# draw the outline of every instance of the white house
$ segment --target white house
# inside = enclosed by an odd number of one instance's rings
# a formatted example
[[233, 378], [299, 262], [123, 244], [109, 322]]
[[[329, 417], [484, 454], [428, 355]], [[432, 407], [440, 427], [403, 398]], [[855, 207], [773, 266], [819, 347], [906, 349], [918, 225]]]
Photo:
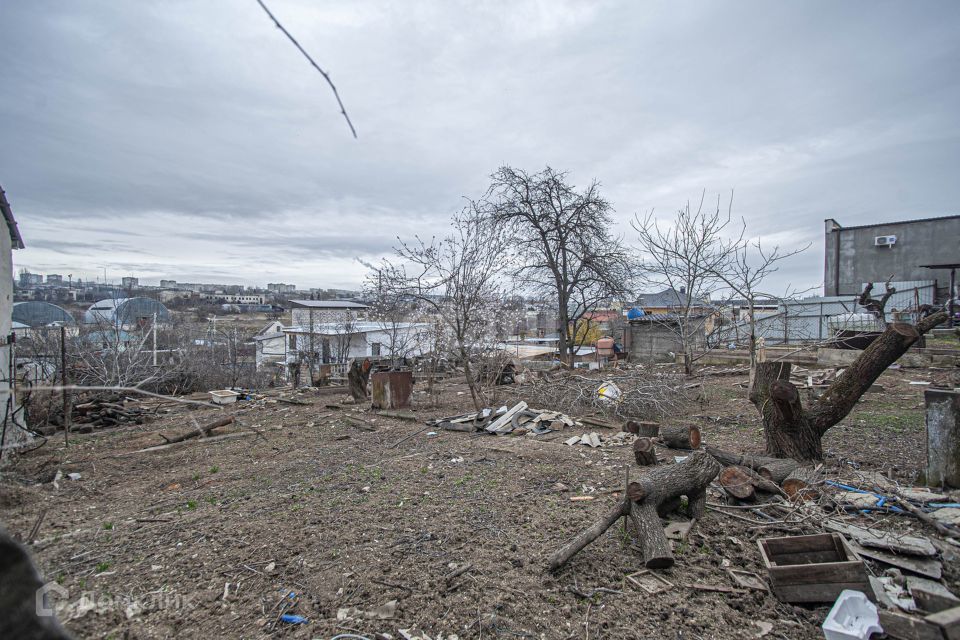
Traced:
[[280, 321], [273, 321], [260, 330], [253, 338], [256, 348], [256, 367], [259, 371], [263, 366], [286, 363], [287, 357], [287, 336], [283, 331], [284, 327]]
[[[8, 338], [12, 331], [13, 287], [13, 275], [12, 250], [25, 248], [8, 200], [0, 187], [0, 207], [7, 229], [7, 233], [0, 233], [0, 371], [9, 373], [11, 362], [14, 358], [14, 345]], [[24, 445], [31, 439], [27, 432], [17, 427], [20, 413], [17, 409], [16, 388], [8, 375], [0, 376], [0, 406], [4, 407], [5, 421], [3, 425], [4, 439], [1, 452], [0, 465], [10, 458], [5, 452]]]
[[351, 323], [348, 328], [339, 323], [315, 323], [312, 328], [304, 326], [281, 327], [278, 322], [266, 326], [253, 338], [256, 344], [256, 360], [258, 369], [266, 365], [284, 363], [292, 364], [309, 360], [312, 353], [315, 362], [322, 364], [344, 364], [355, 358], [371, 358], [412, 357], [422, 355], [428, 351], [430, 342], [426, 334], [432, 325], [425, 323], [385, 323], [362, 321]]

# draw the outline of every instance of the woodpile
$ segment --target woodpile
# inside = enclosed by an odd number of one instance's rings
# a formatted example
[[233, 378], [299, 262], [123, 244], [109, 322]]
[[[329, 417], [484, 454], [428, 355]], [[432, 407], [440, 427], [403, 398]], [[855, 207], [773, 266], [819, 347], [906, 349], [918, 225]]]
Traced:
[[153, 412], [142, 407], [137, 402], [127, 402], [121, 397], [115, 396], [106, 398], [99, 398], [74, 405], [71, 417], [71, 430], [83, 433], [99, 428], [112, 427], [127, 424], [143, 424]]

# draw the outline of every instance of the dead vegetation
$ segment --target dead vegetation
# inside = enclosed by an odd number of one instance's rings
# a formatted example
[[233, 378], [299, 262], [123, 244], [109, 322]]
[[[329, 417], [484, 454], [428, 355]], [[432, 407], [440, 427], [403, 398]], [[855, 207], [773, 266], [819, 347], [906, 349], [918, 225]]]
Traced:
[[[956, 501], [957, 495], [918, 494], [913, 482], [924, 461], [914, 453], [923, 448], [922, 415], [894, 431], [875, 418], [879, 407], [869, 398], [824, 437], [824, 457], [801, 500], [786, 498], [780, 471], [764, 474], [761, 454], [718, 464], [716, 470], [738, 464], [734, 478], [681, 485], [671, 479], [714, 456], [673, 447], [692, 445], [692, 426], [710, 449], [754, 452], [762, 449], [761, 422], [742, 391], [745, 373], [703, 377], [687, 402], [678, 402], [655, 423], [656, 437], [628, 433], [627, 421], [548, 406], [532, 396], [542, 381], [514, 386], [529, 406], [567, 416], [573, 426], [556, 416], [541, 434], [527, 422], [503, 436], [472, 435], [422, 423], [461, 414], [472, 402], [464, 384], [438, 382], [438, 407], [420, 408], [423, 391], [415, 393], [413, 409], [381, 415], [333, 390], [277, 390], [219, 409], [196, 405], [165, 404], [149, 424], [122, 426], [74, 437], [68, 450], [57, 439], [20, 459], [4, 478], [0, 516], [21, 539], [34, 538], [32, 549], [45, 575], [69, 590], [61, 617], [80, 638], [134, 633], [141, 637], [332, 637], [338, 633], [423, 637], [478, 637], [621, 638], [679, 633], [692, 638], [818, 638], [830, 601], [791, 605], [789, 581], [768, 573], [758, 540], [830, 533], [844, 536], [885, 592], [901, 584], [912, 599], [932, 604], [913, 578], [924, 577], [955, 591], [960, 577], [953, 538], [930, 523], [930, 500]], [[888, 415], [922, 402], [921, 387], [908, 384], [919, 376], [934, 383], [948, 374], [888, 371], [881, 377]], [[574, 537], [600, 519], [612, 526], [552, 572], [545, 571]], [[643, 438], [651, 441], [653, 460], [636, 467], [634, 444]], [[589, 428], [602, 446], [563, 445]], [[81, 593], [97, 596], [99, 609], [78, 606]], [[584, 375], [595, 392], [609, 377]], [[847, 438], [855, 429], [878, 437]], [[910, 555], [901, 545], [911, 545], [926, 555]], [[779, 553], [777, 543], [767, 543], [767, 553]], [[745, 494], [735, 479], [751, 483]]]

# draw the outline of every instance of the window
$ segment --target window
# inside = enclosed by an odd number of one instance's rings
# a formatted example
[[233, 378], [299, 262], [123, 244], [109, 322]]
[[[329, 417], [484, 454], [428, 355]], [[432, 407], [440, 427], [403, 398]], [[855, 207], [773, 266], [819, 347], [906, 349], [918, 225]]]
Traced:
[[371, 343], [371, 356], [381, 356], [381, 343], [377, 342]]

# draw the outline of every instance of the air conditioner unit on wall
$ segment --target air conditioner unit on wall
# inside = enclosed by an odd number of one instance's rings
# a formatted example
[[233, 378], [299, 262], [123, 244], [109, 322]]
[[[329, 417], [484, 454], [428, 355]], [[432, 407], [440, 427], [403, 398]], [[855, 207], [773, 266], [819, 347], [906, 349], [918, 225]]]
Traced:
[[897, 240], [897, 236], [893, 235], [887, 235], [883, 236], [875, 236], [875, 246], [880, 247], [891, 247], [895, 245]]

